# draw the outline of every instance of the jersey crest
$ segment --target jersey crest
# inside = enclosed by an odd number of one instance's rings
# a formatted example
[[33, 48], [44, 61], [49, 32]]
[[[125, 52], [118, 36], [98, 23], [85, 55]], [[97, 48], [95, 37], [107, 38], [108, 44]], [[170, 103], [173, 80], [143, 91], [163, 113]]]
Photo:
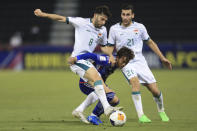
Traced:
[[98, 38], [101, 38], [102, 36], [102, 34], [100, 33], [98, 33]]
[[136, 35], [140, 32], [139, 31], [138, 29], [135, 29], [133, 30]]

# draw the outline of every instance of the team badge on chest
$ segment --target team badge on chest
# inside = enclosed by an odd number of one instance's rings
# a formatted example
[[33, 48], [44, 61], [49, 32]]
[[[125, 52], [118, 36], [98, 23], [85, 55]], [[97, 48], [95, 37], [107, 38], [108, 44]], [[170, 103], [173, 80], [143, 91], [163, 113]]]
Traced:
[[98, 33], [98, 38], [101, 38], [102, 36], [102, 34], [100, 33]]
[[133, 31], [135, 35], [138, 35], [139, 31], [138, 29], [134, 29]]

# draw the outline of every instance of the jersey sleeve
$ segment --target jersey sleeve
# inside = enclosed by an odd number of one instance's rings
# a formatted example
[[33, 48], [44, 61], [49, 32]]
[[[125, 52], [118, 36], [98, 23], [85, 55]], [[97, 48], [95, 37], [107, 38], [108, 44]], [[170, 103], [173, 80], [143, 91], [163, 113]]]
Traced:
[[115, 36], [115, 32], [113, 27], [111, 27], [109, 32], [108, 43], [108, 44], [113, 45], [114, 45], [116, 40]]
[[97, 59], [96, 63], [100, 65], [107, 66], [105, 65], [110, 65], [109, 61], [109, 57], [105, 55], [97, 55]]
[[149, 40], [150, 37], [147, 31], [145, 26], [143, 24], [141, 30], [142, 31], [141, 36], [142, 40], [146, 40], [144, 41]]
[[76, 56], [78, 61], [79, 60], [85, 59], [84, 60], [88, 59], [92, 59], [94, 61], [98, 60], [97, 59], [97, 55], [93, 53], [87, 53], [83, 54]]
[[84, 22], [84, 18], [78, 17], [67, 17], [66, 19], [66, 23], [69, 24], [70, 23], [75, 27], [79, 26], [80, 25]]
[[77, 56], [77, 60], [81, 60], [82, 59], [87, 60], [85, 59], [90, 59], [96, 62], [96, 64], [103, 65], [109, 65], [109, 57], [105, 55], [100, 55], [93, 53], [84, 53], [86, 54], [79, 55]]

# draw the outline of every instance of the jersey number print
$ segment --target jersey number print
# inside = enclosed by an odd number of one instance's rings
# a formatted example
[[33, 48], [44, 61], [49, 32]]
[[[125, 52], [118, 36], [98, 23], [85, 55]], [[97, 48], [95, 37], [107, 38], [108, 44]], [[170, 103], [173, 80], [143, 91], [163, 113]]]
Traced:
[[127, 77], [129, 77], [133, 74], [134, 74], [132, 70], [127, 70], [126, 73]]
[[127, 46], [131, 46], [135, 44], [134, 43], [133, 37], [132, 39], [128, 39]]
[[91, 38], [89, 42], [89, 46], [91, 46], [93, 42], [93, 38]]

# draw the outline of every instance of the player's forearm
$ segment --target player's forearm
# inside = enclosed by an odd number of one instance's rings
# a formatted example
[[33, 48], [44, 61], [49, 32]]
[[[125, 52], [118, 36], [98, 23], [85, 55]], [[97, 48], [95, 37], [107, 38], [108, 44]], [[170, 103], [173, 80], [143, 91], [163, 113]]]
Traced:
[[84, 53], [86, 54], [79, 55], [77, 56], [77, 60], [86, 59], [84, 60], [88, 59], [91, 59], [95, 61], [97, 60], [97, 55], [93, 53]]
[[113, 54], [112, 55], [114, 48], [114, 46], [104, 46], [106, 47], [101, 47], [102, 52], [108, 55], [109, 57], [109, 62], [107, 62], [111, 64], [111, 66], [113, 66], [115, 65], [115, 60]]
[[161, 51], [160, 50], [157, 45], [154, 41], [150, 39], [147, 43], [150, 48], [158, 55], [161, 60], [163, 60], [165, 58]]
[[46, 13], [46, 18], [47, 18], [58, 21], [62, 22], [66, 22], [66, 17], [64, 16], [59, 15], [55, 14], [52, 14]]
[[94, 54], [95, 53], [87, 53], [80, 55], [76, 56], [76, 60], [78, 60], [76, 61], [84, 59], [85, 60], [90, 59], [96, 62], [97, 64], [102, 65], [108, 65], [109, 63], [108, 64], [109, 60], [106, 56]]
[[64, 16], [59, 15], [55, 14], [51, 14], [44, 12], [40, 9], [36, 9], [34, 12], [35, 15], [39, 17], [48, 18], [54, 20], [56, 20], [62, 22], [66, 22], [66, 17]]

